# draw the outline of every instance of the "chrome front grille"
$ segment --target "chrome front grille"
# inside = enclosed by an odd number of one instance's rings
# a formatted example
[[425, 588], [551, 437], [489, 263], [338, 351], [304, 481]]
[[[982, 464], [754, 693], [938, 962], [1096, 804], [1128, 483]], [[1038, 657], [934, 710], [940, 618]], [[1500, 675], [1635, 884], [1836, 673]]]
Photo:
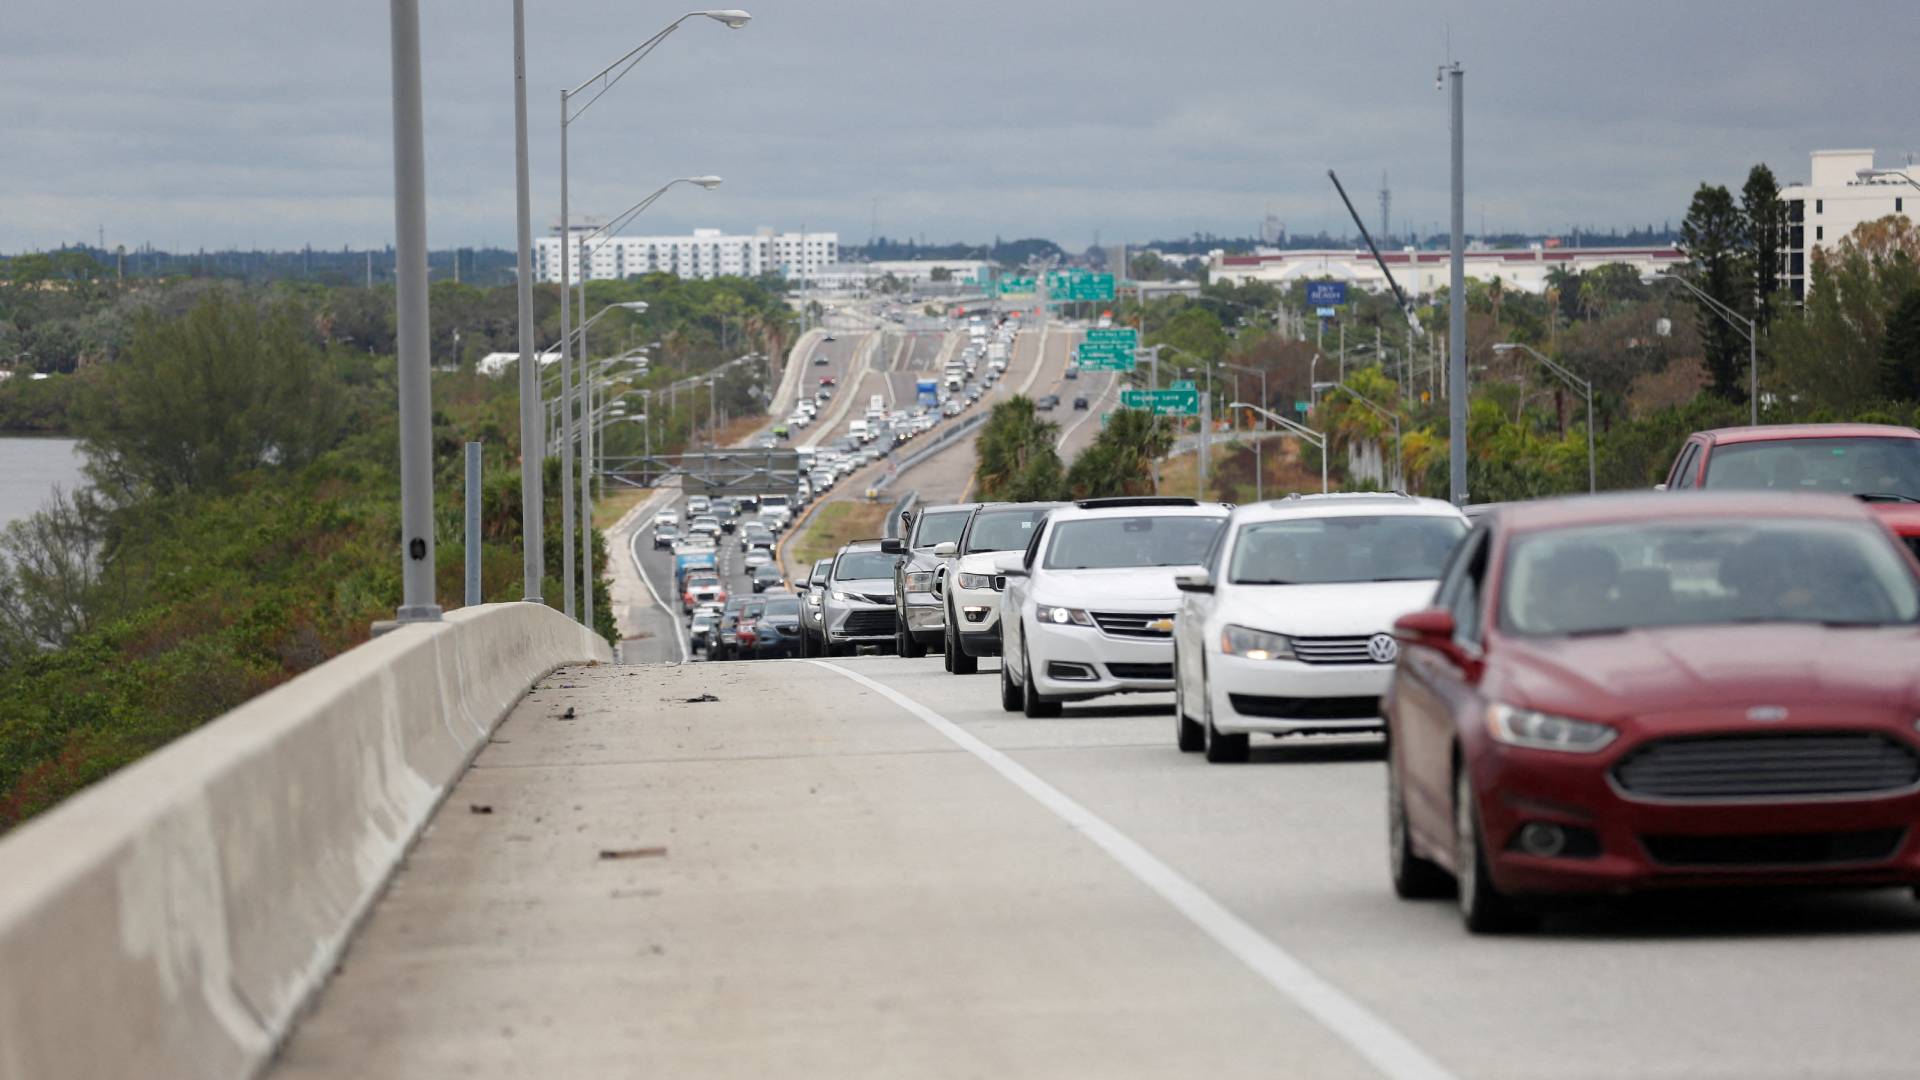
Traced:
[[1297, 637], [1293, 639], [1293, 652], [1299, 661], [1309, 664], [1375, 664], [1369, 652], [1370, 636], [1314, 637]]
[[1614, 767], [1613, 776], [1620, 789], [1631, 796], [1679, 800], [1779, 799], [1864, 796], [1901, 791], [1920, 784], [1920, 753], [1885, 735], [1862, 732], [1810, 732], [1677, 738], [1654, 741], [1629, 753]]
[[1172, 621], [1173, 613], [1094, 612], [1089, 613], [1101, 631], [1114, 636], [1141, 638], [1155, 640], [1162, 640], [1171, 638], [1171, 630], [1151, 629], [1148, 624], [1163, 620]]

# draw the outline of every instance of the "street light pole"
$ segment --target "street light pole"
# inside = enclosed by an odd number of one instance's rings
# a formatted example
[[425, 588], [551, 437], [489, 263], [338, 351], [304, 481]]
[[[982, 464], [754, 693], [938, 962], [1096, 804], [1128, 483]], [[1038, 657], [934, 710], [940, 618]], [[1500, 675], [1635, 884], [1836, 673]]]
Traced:
[[[1263, 407], [1270, 407], [1270, 399], [1267, 388], [1267, 374], [1264, 368], [1258, 369], [1227, 363], [1224, 366], [1232, 370], [1257, 374], [1260, 380], [1261, 390], [1261, 403]], [[1263, 501], [1263, 463], [1262, 442], [1257, 433], [1253, 441], [1256, 454], [1256, 501]]]
[[439, 621], [442, 612], [435, 600], [433, 504], [432, 436], [422, 92], [418, 0], [390, 0], [392, 93], [395, 185], [397, 374], [400, 424], [401, 519], [403, 543], [403, 598], [396, 617], [400, 623]]
[[1325, 434], [1288, 419], [1262, 407], [1243, 402], [1234, 402], [1229, 404], [1229, 408], [1247, 408], [1287, 430], [1307, 440], [1321, 450], [1322, 466], [1322, 494], [1329, 492], [1327, 457], [1327, 439]]
[[1464, 259], [1464, 147], [1463, 68], [1456, 62], [1440, 68], [1442, 77], [1450, 82], [1451, 194], [1450, 275], [1448, 361], [1450, 499], [1458, 507], [1469, 503], [1466, 438], [1469, 398], [1468, 390]]
[[513, 0], [517, 241], [517, 310], [520, 357], [519, 364], [520, 434], [522, 486], [523, 601], [543, 604], [544, 555], [543, 544], [543, 466], [546, 442], [539, 388], [539, 356], [534, 351], [533, 286], [529, 156], [528, 152], [524, 0]]
[[1737, 331], [1745, 334], [1749, 344], [1750, 426], [1758, 426], [1757, 363], [1757, 326], [1756, 321], [1738, 313], [1685, 278], [1675, 274], [1662, 272], [1654, 275], [1656, 279], [1673, 281], [1681, 285], [1705, 303], [1709, 309]]
[[[1402, 453], [1401, 426], [1397, 411], [1390, 412], [1364, 396], [1343, 382], [1330, 383], [1329, 388], [1344, 391], [1359, 403], [1381, 417], [1390, 421], [1394, 428], [1395, 464], [1392, 473], [1396, 474], [1401, 471]], [[1404, 487], [1404, 482], [1398, 486]]]
[[1576, 375], [1566, 368], [1530, 346], [1516, 343], [1502, 343], [1491, 346], [1495, 353], [1505, 353], [1516, 349], [1525, 351], [1545, 366], [1555, 375], [1583, 395], [1587, 409], [1587, 444], [1589, 463], [1589, 494], [1597, 492], [1597, 478], [1594, 429], [1594, 395], [1591, 381]]

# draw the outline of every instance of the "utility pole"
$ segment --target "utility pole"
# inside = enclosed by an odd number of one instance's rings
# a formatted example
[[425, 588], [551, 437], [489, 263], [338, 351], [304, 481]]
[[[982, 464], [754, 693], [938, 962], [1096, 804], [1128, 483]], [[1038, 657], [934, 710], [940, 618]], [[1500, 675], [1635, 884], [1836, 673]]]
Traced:
[[428, 307], [423, 119], [418, 0], [390, 0], [395, 188], [397, 375], [399, 401], [403, 558], [403, 599], [396, 616], [400, 623], [439, 621], [442, 611], [435, 601], [432, 436]]
[[1457, 507], [1468, 504], [1466, 431], [1468, 419], [1467, 351], [1464, 270], [1464, 166], [1463, 67], [1456, 61], [1440, 69], [1441, 75], [1450, 85], [1451, 174], [1450, 311], [1448, 353], [1450, 497]]
[[546, 443], [540, 397], [540, 364], [534, 339], [533, 278], [531, 251], [530, 168], [528, 154], [524, 0], [513, 0], [517, 241], [517, 305], [519, 352], [518, 367], [522, 497], [523, 601], [544, 604], [543, 466]]

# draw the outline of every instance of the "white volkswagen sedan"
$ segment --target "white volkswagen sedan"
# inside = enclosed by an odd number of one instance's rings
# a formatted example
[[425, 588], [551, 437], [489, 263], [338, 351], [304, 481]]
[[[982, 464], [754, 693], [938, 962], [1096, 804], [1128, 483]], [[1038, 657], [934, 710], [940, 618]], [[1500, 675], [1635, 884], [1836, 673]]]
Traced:
[[1299, 495], [1235, 509], [1207, 567], [1177, 576], [1181, 599], [1174, 642], [1177, 744], [1182, 751], [1204, 751], [1209, 762], [1244, 761], [1253, 733], [1276, 735], [1383, 730], [1379, 699], [1390, 681], [1398, 651], [1391, 629], [1395, 618], [1428, 604], [1449, 553], [1469, 528], [1463, 514], [1447, 502], [1394, 494]]
[[1225, 506], [1175, 498], [1141, 497], [1087, 500], [1052, 511], [1025, 550], [996, 556], [995, 572], [1006, 581], [1000, 609], [1003, 650], [1000, 679], [1002, 707], [1035, 718], [1059, 715], [1062, 703], [1127, 692], [1164, 692], [1173, 688], [1171, 644], [1176, 603], [1175, 570], [1202, 565], [1229, 513]]

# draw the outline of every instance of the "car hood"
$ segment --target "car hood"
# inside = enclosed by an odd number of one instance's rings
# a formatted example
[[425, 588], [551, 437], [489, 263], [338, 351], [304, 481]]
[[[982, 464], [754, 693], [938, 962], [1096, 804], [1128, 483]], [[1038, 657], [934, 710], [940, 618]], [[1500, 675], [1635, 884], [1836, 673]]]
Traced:
[[1498, 652], [1499, 678], [1489, 681], [1487, 691], [1515, 705], [1585, 717], [1605, 718], [1753, 705], [1802, 705], [1911, 708], [1920, 703], [1920, 628], [1831, 628], [1807, 623], [1641, 629], [1613, 635], [1555, 639], [1501, 639]]
[[997, 570], [994, 564], [999, 557], [1005, 555], [1006, 551], [989, 551], [969, 554], [956, 558], [954, 569], [958, 572], [986, 575], [996, 574]]
[[1351, 636], [1390, 632], [1396, 618], [1429, 605], [1438, 582], [1425, 580], [1275, 586], [1223, 585], [1216, 594], [1215, 617], [1223, 621], [1298, 637]]
[[1177, 605], [1180, 594], [1174, 584], [1174, 576], [1198, 567], [1166, 566], [1092, 570], [1041, 570], [1034, 582], [1033, 598], [1042, 603], [1098, 610], [1125, 610], [1172, 611]]
[[834, 581], [829, 585], [832, 590], [869, 597], [881, 597], [883, 602], [892, 598], [894, 594], [893, 581], [889, 579], [853, 579]]

